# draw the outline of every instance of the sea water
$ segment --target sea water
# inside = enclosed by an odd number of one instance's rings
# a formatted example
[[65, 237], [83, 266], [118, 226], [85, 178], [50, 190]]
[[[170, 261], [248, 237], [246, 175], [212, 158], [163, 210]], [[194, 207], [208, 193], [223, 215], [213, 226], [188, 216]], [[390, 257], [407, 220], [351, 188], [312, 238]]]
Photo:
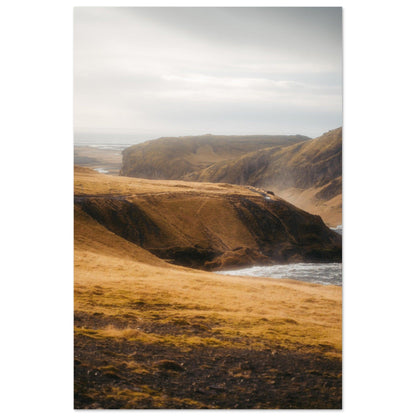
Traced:
[[264, 266], [255, 266], [241, 269], [217, 272], [217, 273], [225, 275], [247, 276], [260, 277], [267, 277], [279, 279], [293, 279], [311, 283], [315, 283], [325, 285], [333, 285], [342, 286], [342, 263], [293, 263], [291, 264]]
[[342, 235], [342, 225], [339, 225], [337, 226], [330, 229], [336, 232], [341, 235]]
[[109, 171], [101, 167], [96, 168], [92, 169], [100, 173], [105, 173], [103, 174], [109, 173]]
[[128, 147], [132, 146], [132, 144], [91, 144], [87, 143], [83, 144], [76, 143], [74, 147], [87, 147], [94, 148], [102, 150], [122, 151]]
[[[333, 285], [342, 286], [342, 263], [293, 263], [291, 264], [283, 264], [268, 266], [255, 266], [234, 270], [217, 272], [218, 274], [242, 276], [265, 277], [280, 279], [284, 278], [298, 280], [311, 283], [315, 283], [325, 285]], [[342, 235], [342, 225], [339, 225], [331, 229]]]

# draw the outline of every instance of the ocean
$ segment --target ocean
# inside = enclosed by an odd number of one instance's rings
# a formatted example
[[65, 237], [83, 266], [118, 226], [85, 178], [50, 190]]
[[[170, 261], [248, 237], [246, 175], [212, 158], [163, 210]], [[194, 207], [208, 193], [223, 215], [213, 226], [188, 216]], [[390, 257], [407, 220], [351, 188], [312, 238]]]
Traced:
[[97, 138], [98, 137], [91, 137], [88, 135], [81, 135], [75, 134], [74, 141], [74, 147], [88, 147], [95, 148], [103, 150], [112, 150], [121, 151], [128, 147], [151, 140], [156, 138], [143, 135], [124, 135], [119, 137], [115, 137], [111, 135], [101, 135]]
[[116, 150], [121, 151], [128, 147], [132, 146], [132, 144], [96, 144], [84, 143], [86, 144], [75, 143], [74, 146], [77, 147], [88, 147], [95, 148], [103, 150]]
[[342, 286], [342, 263], [293, 263], [292, 264], [265, 266], [256, 266], [235, 270], [216, 272], [219, 274], [240, 276], [267, 277], [279, 279], [284, 278], [325, 285], [333, 285]]
[[[267, 277], [279, 279], [284, 278], [325, 285], [333, 285], [342, 286], [342, 263], [294, 263], [290, 264], [265, 266], [255, 266], [235, 270], [216, 272], [219, 274], [240, 276]], [[342, 235], [342, 225], [330, 229]]]

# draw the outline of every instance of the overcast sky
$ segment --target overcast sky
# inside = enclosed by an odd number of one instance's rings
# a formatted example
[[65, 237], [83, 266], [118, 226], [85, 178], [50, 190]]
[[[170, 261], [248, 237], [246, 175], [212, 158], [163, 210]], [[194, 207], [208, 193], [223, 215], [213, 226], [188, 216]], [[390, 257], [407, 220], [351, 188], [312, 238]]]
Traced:
[[342, 125], [342, 8], [91, 8], [77, 7], [74, 12], [74, 127], [76, 140], [81, 138], [122, 137], [153, 138], [169, 135], [221, 134], [303, 134], [314, 137]]

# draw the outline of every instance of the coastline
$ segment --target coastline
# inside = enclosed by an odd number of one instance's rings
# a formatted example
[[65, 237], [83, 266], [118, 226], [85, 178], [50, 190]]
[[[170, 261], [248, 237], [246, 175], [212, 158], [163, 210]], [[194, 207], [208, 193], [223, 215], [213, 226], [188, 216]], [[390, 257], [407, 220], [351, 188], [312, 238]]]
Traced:
[[[175, 408], [262, 408], [342, 408], [342, 287], [321, 285], [293, 280], [252, 277], [226, 276], [170, 264], [110, 231], [76, 206], [74, 216], [74, 307], [75, 409], [110, 408], [162, 409]], [[93, 173], [84, 168], [78, 168], [78, 173], [85, 172], [90, 181], [74, 180], [78, 195], [87, 195], [91, 193], [106, 194], [117, 190], [121, 193], [171, 192], [172, 182], [136, 180]], [[220, 184], [199, 184], [208, 193], [229, 193], [231, 186]], [[180, 191], [189, 191], [189, 183], [177, 182]], [[250, 190], [243, 190], [250, 197]]]

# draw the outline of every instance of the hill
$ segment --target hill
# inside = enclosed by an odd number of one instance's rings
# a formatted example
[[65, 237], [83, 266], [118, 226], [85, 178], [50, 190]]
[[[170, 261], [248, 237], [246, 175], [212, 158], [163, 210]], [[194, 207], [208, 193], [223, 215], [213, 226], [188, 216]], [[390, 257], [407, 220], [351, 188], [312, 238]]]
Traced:
[[318, 138], [288, 146], [263, 149], [226, 161], [222, 161], [211, 165], [201, 171], [188, 174], [184, 179], [196, 181], [219, 182], [238, 184], [247, 184], [266, 188], [278, 193], [281, 197], [310, 212], [321, 215], [328, 224], [335, 225], [340, 224], [342, 220], [342, 127], [328, 132]]
[[[154, 255], [138, 244], [127, 240], [121, 232], [127, 217], [139, 222], [138, 208], [150, 216], [145, 203], [164, 201], [163, 213], [168, 209], [168, 201], [177, 201], [178, 196], [196, 198], [195, 189], [199, 187], [201, 218], [206, 218], [210, 228], [210, 214], [204, 208], [202, 194], [208, 197], [206, 205], [214, 204], [217, 216], [221, 222], [218, 200], [225, 202], [227, 196], [246, 198], [262, 207], [262, 195], [238, 186], [140, 180], [99, 174], [85, 168], [75, 168], [74, 245], [74, 408], [231, 408], [341, 408], [342, 366], [341, 360], [342, 338], [342, 288], [284, 280], [227, 276], [173, 265]], [[83, 206], [85, 201], [93, 201], [102, 216], [95, 215]], [[154, 204], [155, 219], [163, 230], [162, 214]], [[257, 234], [243, 232], [244, 224], [240, 223], [242, 241]], [[232, 231], [239, 222], [235, 217], [230, 225], [231, 230], [217, 231], [221, 235]], [[180, 220], [179, 213], [168, 218]], [[143, 230], [151, 225], [143, 223]], [[183, 229], [182, 238], [188, 237]], [[143, 242], [151, 236], [145, 234]], [[182, 222], [175, 224], [179, 230]], [[170, 206], [177, 211], [177, 204]], [[110, 230], [110, 222], [116, 227]]]
[[151, 179], [182, 179], [188, 174], [202, 170], [214, 163], [235, 158], [244, 154], [260, 149], [270, 147], [281, 147], [308, 140], [307, 136], [268, 136], [262, 135], [240, 136], [219, 136], [207, 134], [202, 136], [166, 137], [132, 146], [123, 151], [123, 163], [120, 173], [123, 176], [137, 177]]
[[341, 237], [326, 227], [320, 218], [299, 209], [280, 198], [267, 194], [264, 190], [225, 184], [197, 183], [178, 181], [157, 181], [98, 175], [86, 170], [77, 172], [75, 179], [75, 204], [91, 217], [114, 233], [162, 258], [181, 265], [211, 270], [260, 263], [341, 261]]
[[342, 128], [338, 128], [312, 140], [304, 136], [203, 136], [171, 138], [163, 138], [124, 149], [121, 175], [127, 176], [158, 179], [177, 179], [191, 181], [226, 183], [257, 186], [269, 189], [288, 201], [307, 211], [321, 216], [328, 225], [335, 226], [342, 223]]

